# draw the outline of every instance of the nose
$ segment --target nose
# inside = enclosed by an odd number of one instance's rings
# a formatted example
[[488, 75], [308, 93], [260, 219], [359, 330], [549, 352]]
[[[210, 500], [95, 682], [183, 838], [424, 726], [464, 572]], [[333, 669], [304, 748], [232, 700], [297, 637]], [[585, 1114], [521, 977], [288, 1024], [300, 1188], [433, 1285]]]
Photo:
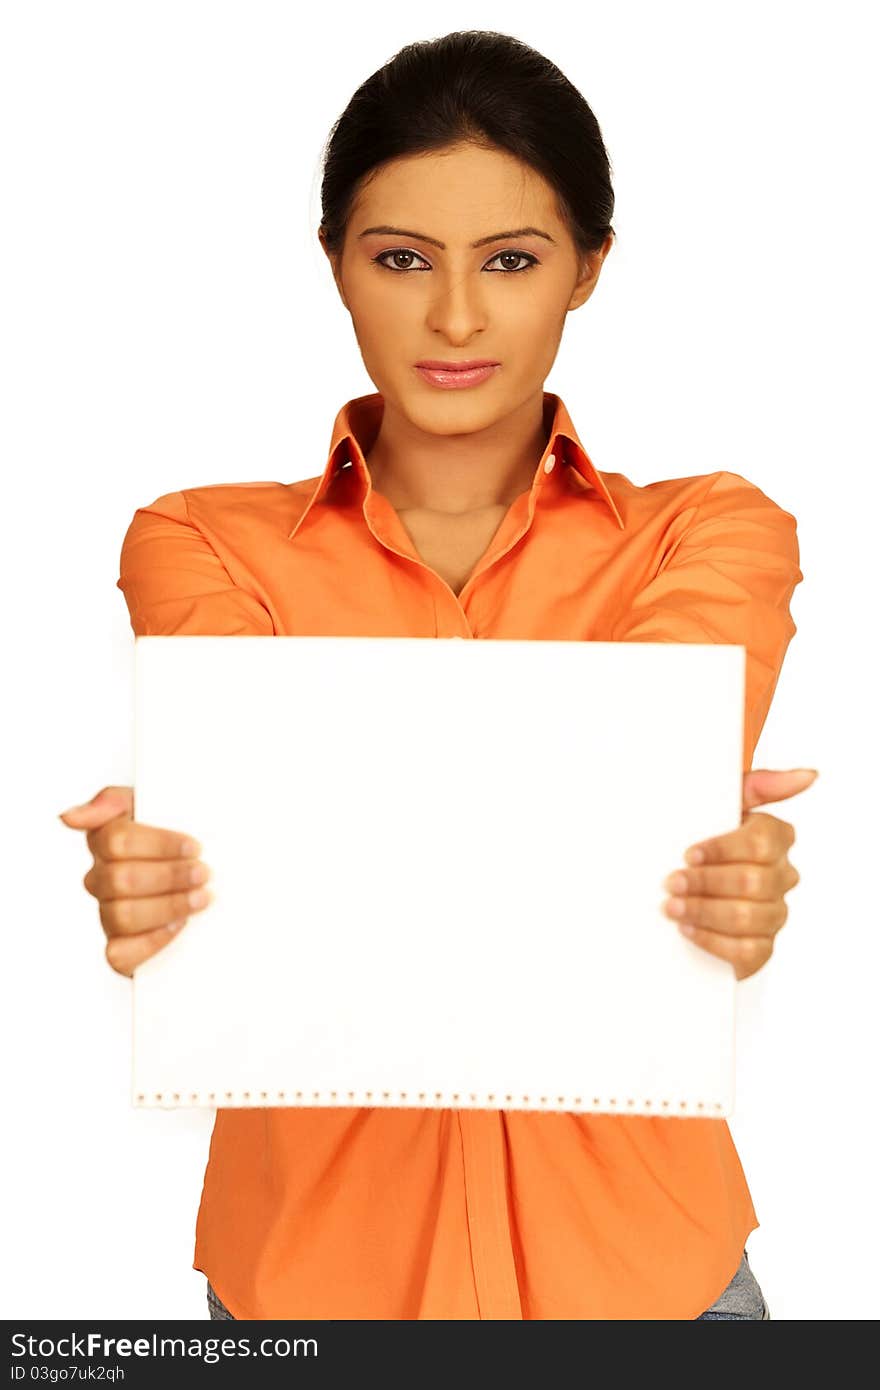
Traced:
[[488, 320], [484, 289], [480, 282], [480, 271], [471, 274], [460, 272], [451, 272], [444, 279], [438, 276], [438, 288], [432, 297], [427, 316], [427, 326], [431, 331], [442, 333], [451, 345], [464, 346], [474, 335], [485, 329]]

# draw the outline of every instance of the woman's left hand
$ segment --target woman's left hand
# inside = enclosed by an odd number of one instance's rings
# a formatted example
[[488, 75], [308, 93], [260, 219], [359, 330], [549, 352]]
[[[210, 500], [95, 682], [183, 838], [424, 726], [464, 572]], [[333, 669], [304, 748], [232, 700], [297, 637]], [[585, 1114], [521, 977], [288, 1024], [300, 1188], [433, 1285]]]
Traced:
[[[688, 867], [670, 874], [663, 886], [675, 896], [664, 902], [664, 909], [695, 944], [734, 964], [737, 981], [756, 973], [771, 958], [776, 934], [787, 920], [788, 912], [785, 896], [801, 879], [787, 855], [796, 838], [792, 825], [774, 816], [751, 811], [754, 806], [795, 796], [812, 784], [818, 774], [815, 770], [800, 769], [789, 771], [751, 770], [743, 775], [743, 821], [737, 830], [692, 846], [684, 855]], [[703, 853], [700, 861], [694, 851]]]

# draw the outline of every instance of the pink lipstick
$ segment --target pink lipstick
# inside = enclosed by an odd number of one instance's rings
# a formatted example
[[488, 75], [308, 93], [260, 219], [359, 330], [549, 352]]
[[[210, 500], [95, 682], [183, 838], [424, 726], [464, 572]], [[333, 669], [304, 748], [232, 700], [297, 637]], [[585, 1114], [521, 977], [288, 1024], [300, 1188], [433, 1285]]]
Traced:
[[416, 369], [423, 379], [434, 385], [443, 389], [459, 389], [478, 384], [488, 379], [501, 364], [489, 359], [476, 359], [460, 362], [425, 359], [414, 365]]

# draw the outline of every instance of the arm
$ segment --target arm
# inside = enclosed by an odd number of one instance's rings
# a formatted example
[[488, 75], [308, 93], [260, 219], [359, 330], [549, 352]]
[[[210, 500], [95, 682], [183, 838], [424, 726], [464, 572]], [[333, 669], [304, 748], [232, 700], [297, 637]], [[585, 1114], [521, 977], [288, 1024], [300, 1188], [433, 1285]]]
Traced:
[[713, 479], [688, 529], [615, 626], [614, 641], [722, 642], [746, 647], [743, 771], [743, 820], [737, 829], [705, 843], [701, 867], [686, 852], [688, 867], [671, 874], [663, 886], [676, 895], [664, 908], [696, 945], [732, 963], [737, 980], [753, 974], [770, 960], [776, 935], [789, 916], [785, 896], [800, 879], [787, 854], [795, 839], [792, 825], [778, 818], [752, 811], [753, 806], [799, 793], [812, 779], [795, 773], [749, 771], [795, 625], [790, 613], [791, 594], [802, 579], [795, 519], [744, 478], [723, 472]]
[[[185, 839], [182, 833], [135, 822], [132, 787], [106, 787], [86, 804], [61, 813], [61, 820], [71, 828], [85, 831], [93, 862], [82, 883], [97, 901], [108, 963], [118, 973], [129, 977], [142, 962], [165, 947], [188, 918], [210, 902], [210, 889], [199, 899], [190, 895], [211, 876], [208, 867], [196, 861], [202, 847]], [[208, 541], [190, 521], [183, 492], [161, 496], [152, 505], [137, 509], [123, 541], [117, 587], [124, 593], [135, 635], [273, 635], [271, 614], [255, 595], [237, 586]]]
[[271, 614], [258, 597], [236, 584], [209, 542], [189, 518], [184, 492], [161, 495], [155, 502], [136, 511], [123, 540], [117, 585], [126, 599], [134, 635], [274, 635]]
[[697, 510], [692, 523], [654, 577], [638, 593], [612, 630], [612, 640], [742, 644], [746, 649], [746, 691], [744, 717], [744, 772], [750, 769], [755, 748], [766, 719], [788, 645], [797, 629], [788, 608], [795, 588], [802, 579], [795, 518], [767, 497], [759, 488], [735, 474], [723, 472], [715, 477]]

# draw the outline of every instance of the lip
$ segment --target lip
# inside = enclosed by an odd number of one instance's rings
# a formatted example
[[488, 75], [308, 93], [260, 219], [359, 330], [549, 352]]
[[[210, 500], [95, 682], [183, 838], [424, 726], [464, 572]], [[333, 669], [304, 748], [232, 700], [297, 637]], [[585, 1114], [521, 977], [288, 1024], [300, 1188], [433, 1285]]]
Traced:
[[445, 371], [458, 370], [469, 370], [491, 366], [500, 365], [495, 359], [470, 359], [459, 362], [436, 359], [421, 359], [414, 365], [418, 367]]
[[460, 389], [475, 385], [486, 380], [500, 367], [499, 363], [486, 360], [473, 363], [461, 364], [452, 364], [435, 361], [417, 363], [414, 368], [426, 382], [443, 389]]

